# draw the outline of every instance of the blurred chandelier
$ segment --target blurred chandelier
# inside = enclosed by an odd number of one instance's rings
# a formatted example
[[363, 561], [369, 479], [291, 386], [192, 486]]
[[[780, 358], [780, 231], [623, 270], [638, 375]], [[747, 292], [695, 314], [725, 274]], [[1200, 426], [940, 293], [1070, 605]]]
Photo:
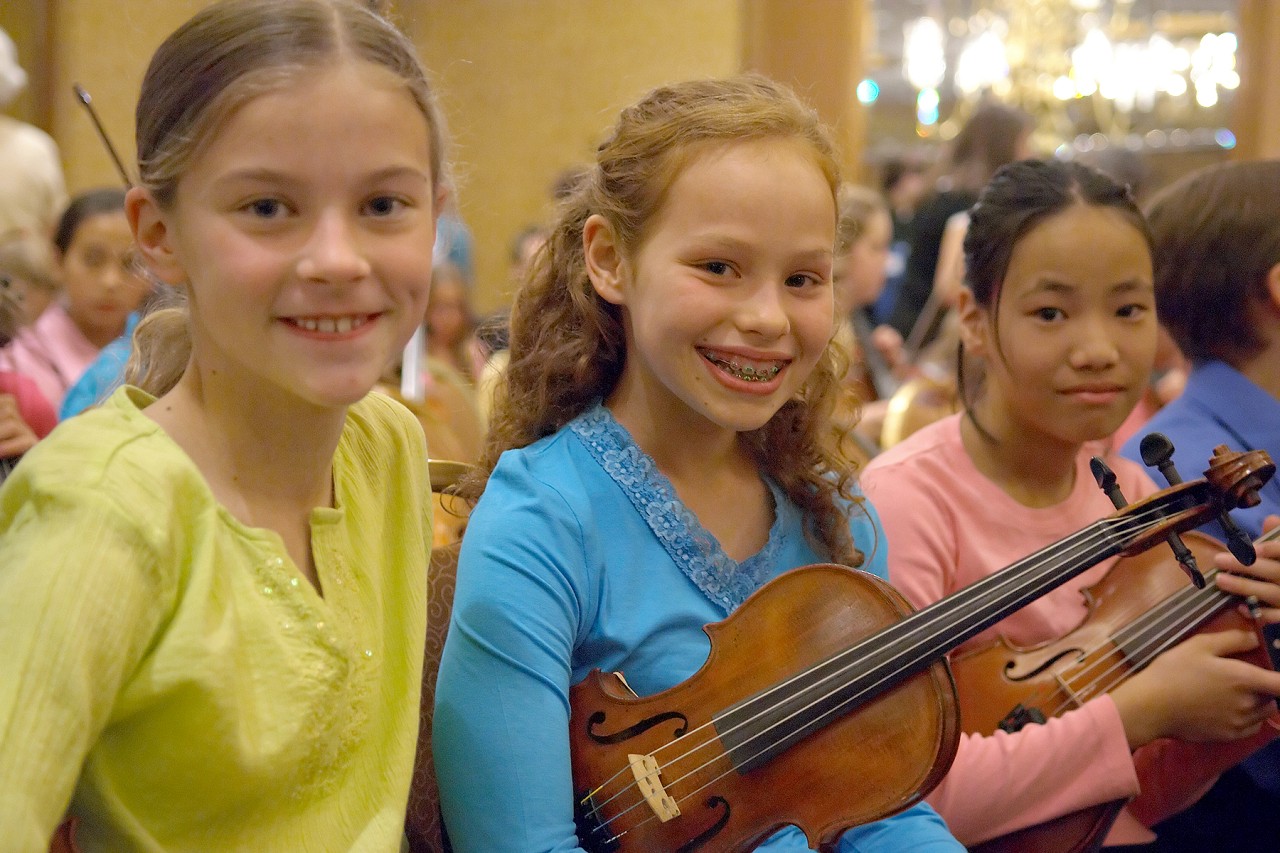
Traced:
[[[973, 0], [964, 2], [934, 0], [927, 15], [904, 25], [903, 74], [916, 91], [917, 132], [923, 136], [950, 136], [956, 129], [958, 113], [987, 93], [1032, 112], [1046, 129], [1062, 140], [1083, 131], [1115, 140], [1162, 127], [1202, 126], [1221, 122], [1220, 101], [1241, 82], [1236, 67], [1237, 40], [1232, 17], [1224, 12], [1162, 13], [1159, 0]], [[952, 115], [943, 120], [943, 103], [951, 104]]]

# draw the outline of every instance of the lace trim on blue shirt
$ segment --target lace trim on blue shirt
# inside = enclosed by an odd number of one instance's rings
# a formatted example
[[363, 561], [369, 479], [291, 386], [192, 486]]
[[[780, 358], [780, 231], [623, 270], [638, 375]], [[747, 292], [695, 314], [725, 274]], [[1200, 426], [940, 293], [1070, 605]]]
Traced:
[[776, 556], [785, 536], [781, 523], [783, 507], [787, 499], [772, 481], [766, 480], [774, 501], [774, 520], [765, 547], [741, 563], [733, 560], [677, 496], [671, 483], [603, 405], [597, 405], [567, 425], [605, 471], [623, 491], [675, 563], [704, 594], [728, 613], [734, 611], [755, 589], [775, 575]]

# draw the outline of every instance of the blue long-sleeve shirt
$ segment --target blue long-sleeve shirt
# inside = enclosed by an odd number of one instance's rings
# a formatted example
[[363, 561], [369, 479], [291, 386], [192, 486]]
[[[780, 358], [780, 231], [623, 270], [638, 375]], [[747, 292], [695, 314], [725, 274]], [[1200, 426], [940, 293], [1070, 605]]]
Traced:
[[[1189, 481], [1203, 476], [1215, 447], [1223, 443], [1234, 451], [1263, 450], [1280, 461], [1280, 401], [1229, 365], [1218, 360], [1196, 365], [1189, 375], [1183, 393], [1164, 407], [1136, 434], [1123, 445], [1120, 454], [1141, 463], [1140, 440], [1149, 433], [1160, 432], [1172, 441], [1174, 448], [1173, 461], [1183, 479]], [[1261, 535], [1263, 520], [1269, 515], [1280, 514], [1280, 478], [1274, 477], [1259, 490], [1260, 503], [1254, 507], [1232, 510], [1231, 517], [1252, 540]], [[1280, 798], [1280, 741], [1276, 741], [1245, 760], [1241, 765], [1256, 782], [1274, 797]], [[1216, 520], [1199, 529], [1221, 541], [1227, 539], [1224, 530]], [[1267, 637], [1274, 642], [1280, 639], [1280, 626], [1268, 626]]]
[[[548, 438], [502, 456], [470, 520], [461, 555], [452, 621], [438, 676], [433, 741], [445, 821], [455, 850], [577, 851], [568, 740], [569, 688], [595, 668], [622, 672], [638, 695], [654, 694], [686, 680], [705, 662], [711, 645], [702, 626], [724, 619], [753, 589], [791, 568], [824, 561], [804, 538], [802, 512], [775, 487], [775, 521], [764, 549], [739, 564], [728, 557], [676, 497], [670, 485], [605, 409], [597, 408]], [[841, 851], [962, 851], [935, 812], [919, 804], [891, 818], [845, 832]], [[869, 503], [853, 513], [853, 540], [868, 555], [862, 569], [886, 576], [885, 540]], [[793, 828], [775, 834], [759, 850], [796, 851], [809, 849], [803, 835]]]

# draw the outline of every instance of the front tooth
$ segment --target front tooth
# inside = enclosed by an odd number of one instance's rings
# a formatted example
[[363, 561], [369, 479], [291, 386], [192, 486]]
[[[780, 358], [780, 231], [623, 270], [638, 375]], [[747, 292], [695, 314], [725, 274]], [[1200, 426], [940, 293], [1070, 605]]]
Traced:
[[336, 323], [336, 332], [344, 334], [351, 330], [353, 326], [353, 322], [351, 318], [344, 317], [339, 319]]
[[312, 319], [304, 319], [300, 321], [300, 325], [306, 330], [315, 331], [318, 329], [318, 325], [316, 321]]
[[336, 325], [333, 319], [329, 318], [322, 318], [317, 321], [317, 326], [318, 330], [324, 333], [333, 333], [336, 329]]

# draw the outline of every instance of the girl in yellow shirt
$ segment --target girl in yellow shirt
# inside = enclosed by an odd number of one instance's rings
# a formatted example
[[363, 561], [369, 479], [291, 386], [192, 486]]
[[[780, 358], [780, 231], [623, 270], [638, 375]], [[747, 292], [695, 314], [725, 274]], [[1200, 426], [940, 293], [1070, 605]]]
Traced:
[[419, 426], [407, 411], [368, 392], [424, 316], [437, 214], [445, 194], [442, 127], [423, 71], [406, 38], [362, 4], [340, 0], [233, 0], [206, 8], [161, 44], [144, 79], [137, 112], [140, 180], [125, 202], [140, 258], [152, 274], [184, 297], [185, 306], [151, 315], [139, 329], [135, 380], [99, 409], [67, 422], [25, 459], [0, 492], [0, 817], [7, 850], [44, 850], [65, 811], [77, 819], [81, 850], [398, 850], [416, 740], [430, 527], [425, 449]]

